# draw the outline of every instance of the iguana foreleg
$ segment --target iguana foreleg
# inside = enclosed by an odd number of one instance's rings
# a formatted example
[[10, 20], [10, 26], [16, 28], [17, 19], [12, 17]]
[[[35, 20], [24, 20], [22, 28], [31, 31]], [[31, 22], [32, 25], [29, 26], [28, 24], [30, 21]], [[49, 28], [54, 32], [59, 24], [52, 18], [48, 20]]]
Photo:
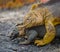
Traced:
[[47, 44], [51, 42], [55, 37], [55, 28], [52, 22], [51, 21], [47, 21], [49, 22], [45, 23], [46, 29], [46, 33], [42, 40], [35, 40], [35, 44], [37, 44], [37, 46], [41, 45], [42, 46]]

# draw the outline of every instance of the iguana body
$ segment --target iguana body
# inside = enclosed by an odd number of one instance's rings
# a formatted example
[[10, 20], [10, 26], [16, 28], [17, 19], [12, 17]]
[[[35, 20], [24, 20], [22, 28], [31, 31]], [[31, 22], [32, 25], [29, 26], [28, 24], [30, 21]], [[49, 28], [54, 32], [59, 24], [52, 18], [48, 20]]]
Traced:
[[[35, 39], [34, 43], [38, 45], [37, 46], [41, 45], [45, 45], [49, 43], [55, 38], [56, 32], [55, 26], [59, 24], [60, 24], [60, 4], [56, 4], [55, 6], [55, 3], [53, 7], [53, 5], [49, 6], [44, 5], [40, 5], [40, 8], [39, 6], [38, 8], [39, 4], [34, 4], [31, 9], [29, 13], [24, 17], [24, 22], [21, 24], [17, 25], [19, 32], [19, 36], [24, 36], [24, 33], [26, 36], [26, 34], [25, 30], [32, 27], [36, 26], [45, 25], [46, 31], [45, 35], [44, 35], [43, 39], [39, 40]], [[34, 39], [34, 37], [36, 34], [38, 35], [38, 33], [35, 32], [34, 30], [33, 32], [32, 30], [32, 35], [29, 37], [33, 37]], [[20, 44], [28, 44], [30, 42], [27, 40], [24, 42], [20, 42]], [[34, 36], [34, 32], [33, 34], [34, 31], [35, 33], [35, 34]], [[28, 37], [27, 37], [28, 39], [30, 38]]]
[[[24, 29], [29, 28], [36, 26], [43, 25], [45, 24], [46, 29], [46, 33], [43, 38], [44, 39], [39, 40], [35, 40], [35, 44], [37, 44], [37, 46], [41, 45], [45, 45], [51, 42], [55, 37], [56, 32], [55, 27], [57, 24], [60, 24], [60, 16], [59, 15], [60, 13], [59, 13], [55, 15], [55, 12], [54, 14], [55, 11], [53, 11], [49, 10], [49, 8], [45, 6], [44, 8], [44, 6], [39, 8], [35, 8], [40, 4], [37, 4], [33, 5], [29, 13], [26, 15], [24, 19], [25, 19], [23, 25], [19, 25], [18, 28], [20, 31], [20, 36], [22, 34], [21, 31], [24, 33], [24, 31], [22, 29], [26, 30]], [[57, 9], [60, 10], [60, 7]], [[33, 34], [32, 36], [34, 36]], [[54, 7], [54, 9], [55, 9], [55, 8]]]

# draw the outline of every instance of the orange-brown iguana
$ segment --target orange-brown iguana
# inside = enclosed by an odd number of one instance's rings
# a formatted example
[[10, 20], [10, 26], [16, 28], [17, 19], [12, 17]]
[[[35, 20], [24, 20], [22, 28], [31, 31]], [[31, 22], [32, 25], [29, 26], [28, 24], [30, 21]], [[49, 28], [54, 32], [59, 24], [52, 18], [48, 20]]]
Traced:
[[[24, 17], [24, 22], [23, 23], [16, 26], [18, 27], [18, 30], [19, 30], [19, 36], [23, 36], [24, 34], [27, 35], [25, 34], [25, 31], [27, 28], [30, 28], [35, 26], [39, 26], [39, 25], [45, 25], [45, 28], [46, 28], [46, 34], [44, 36], [43, 39], [40, 40], [35, 40], [34, 43], [37, 44], [38, 47], [39, 45], [45, 45], [49, 43], [55, 38], [55, 35], [56, 35], [56, 30], [55, 30], [55, 27], [57, 24], [60, 24], [60, 12], [59, 11], [60, 11], [60, 7], [58, 7], [60, 4], [57, 4], [53, 7], [53, 5], [52, 6], [44, 6], [42, 5], [42, 6], [38, 7], [40, 4], [34, 4], [34, 5], [33, 4], [31, 9], [28, 14]], [[22, 42], [22, 43], [20, 42], [20, 44], [26, 44], [27, 43], [28, 45], [29, 41]], [[35, 36], [32, 34], [32, 36]], [[36, 33], [37, 35], [39, 35]], [[55, 6], [57, 6], [55, 7]], [[57, 7], [58, 7], [58, 8]]]

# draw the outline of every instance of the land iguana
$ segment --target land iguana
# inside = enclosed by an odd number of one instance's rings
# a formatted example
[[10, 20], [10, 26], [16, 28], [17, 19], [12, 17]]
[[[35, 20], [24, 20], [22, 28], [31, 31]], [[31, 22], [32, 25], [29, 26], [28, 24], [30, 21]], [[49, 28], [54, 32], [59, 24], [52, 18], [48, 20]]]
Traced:
[[[42, 46], [48, 44], [54, 39], [56, 35], [56, 31], [55, 26], [59, 24], [60, 24], [60, 4], [58, 3], [59, 4], [50, 5], [52, 6], [48, 5], [49, 6], [45, 5], [40, 5], [40, 3], [36, 4], [33, 4], [30, 11], [29, 12], [24, 18], [24, 22], [21, 24], [19, 24], [17, 25], [19, 33], [19, 36], [23, 36], [27, 34], [26, 33], [25, 30], [29, 28], [41, 25], [44, 25], [46, 29], [46, 32], [43, 38], [41, 39], [35, 39], [34, 43], [38, 45], [36, 46]], [[20, 44], [28, 44], [29, 42], [27, 39], [26, 41], [21, 43], [20, 41]], [[34, 33], [32, 33], [31, 37], [32, 37], [36, 35], [37, 34], [38, 35], [38, 33], [36, 33], [36, 32], [36, 31], [31, 31], [34, 32], [35, 32], [35, 35], [34, 34]], [[40, 6], [40, 7], [39, 8], [39, 6]], [[28, 38], [29, 38], [29, 37], [28, 36]]]

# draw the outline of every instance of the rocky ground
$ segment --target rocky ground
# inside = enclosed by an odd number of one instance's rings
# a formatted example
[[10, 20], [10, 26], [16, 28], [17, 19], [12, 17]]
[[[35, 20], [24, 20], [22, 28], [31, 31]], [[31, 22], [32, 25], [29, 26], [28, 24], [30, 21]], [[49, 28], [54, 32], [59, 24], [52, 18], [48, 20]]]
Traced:
[[40, 46], [41, 47], [37, 47], [37, 46], [33, 44], [25, 45], [20, 45], [18, 44], [19, 40], [18, 42], [19, 38], [18, 38], [13, 41], [11, 41], [9, 35], [10, 37], [11, 33], [15, 27], [15, 26], [17, 23], [21, 23], [23, 20], [23, 16], [29, 11], [27, 9], [31, 8], [29, 7], [24, 6], [24, 7], [18, 10], [19, 9], [16, 10], [4, 11], [5, 12], [1, 11], [0, 14], [0, 52], [60, 52], [60, 43], [59, 39], [55, 39], [52, 43], [42, 47]]

